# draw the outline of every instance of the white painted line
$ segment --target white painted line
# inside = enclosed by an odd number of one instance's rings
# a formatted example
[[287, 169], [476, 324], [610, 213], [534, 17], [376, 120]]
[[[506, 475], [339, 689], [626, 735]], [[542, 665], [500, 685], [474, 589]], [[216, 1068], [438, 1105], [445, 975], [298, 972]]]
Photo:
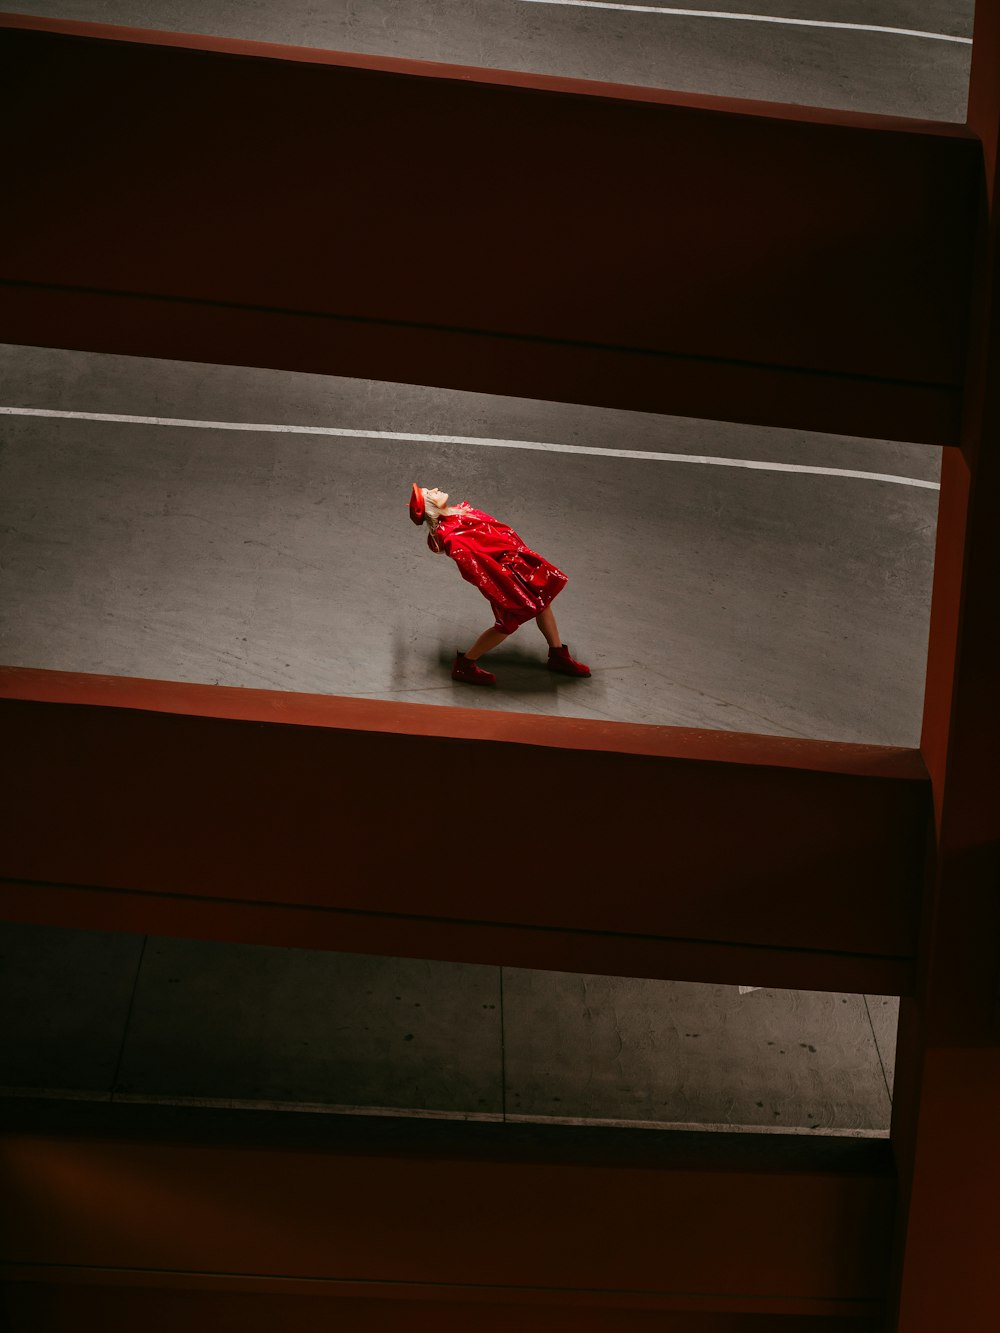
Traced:
[[616, 3], [611, 0], [520, 0], [525, 3], [548, 4], [598, 9], [660, 14], [671, 16], [777, 24], [779, 25], [848, 30], [904, 36], [962, 44], [972, 45], [972, 39], [927, 31], [878, 25], [731, 12], [622, 3]]
[[228, 422], [0, 406], [0, 414], [116, 423], [233, 431], [298, 434], [319, 436], [442, 444], [462, 444], [480, 447], [501, 448], [649, 461], [705, 465], [869, 480], [928, 489], [940, 490], [939, 483], [897, 475], [836, 468], [685, 454], [630, 450], [479, 437], [265, 423]]
[[666, 13], [678, 19], [731, 19], [741, 23], [778, 23], [790, 28], [846, 28], [853, 32], [887, 32], [896, 37], [926, 37], [930, 41], [955, 41], [964, 47], [972, 47], [972, 37], [952, 37], [946, 32], [924, 32], [922, 28], [887, 28], [875, 23], [843, 23], [822, 19], [786, 19], [774, 13], [729, 13], [723, 9], [675, 9], [656, 4], [617, 4], [610, 0], [521, 0], [521, 4], [553, 4], [570, 5], [578, 9], [626, 9], [630, 13]]

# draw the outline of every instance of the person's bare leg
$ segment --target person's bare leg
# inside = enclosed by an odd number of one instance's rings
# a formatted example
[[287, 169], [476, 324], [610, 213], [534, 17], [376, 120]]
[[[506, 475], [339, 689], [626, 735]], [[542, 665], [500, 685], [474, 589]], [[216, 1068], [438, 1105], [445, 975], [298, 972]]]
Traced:
[[548, 668], [566, 675], [590, 677], [591, 672], [588, 666], [573, 659], [567, 646], [562, 643], [553, 612], [550, 605], [536, 617], [537, 623], [549, 646], [548, 660], [547, 664]]
[[557, 648], [561, 646], [561, 640], [552, 608], [548, 606], [536, 618], [536, 622], [546, 640], [547, 644], [551, 647]]
[[471, 648], [464, 653], [466, 660], [476, 661], [480, 656], [494, 648], [505, 639], [508, 635], [491, 627], [482, 633], [477, 639]]

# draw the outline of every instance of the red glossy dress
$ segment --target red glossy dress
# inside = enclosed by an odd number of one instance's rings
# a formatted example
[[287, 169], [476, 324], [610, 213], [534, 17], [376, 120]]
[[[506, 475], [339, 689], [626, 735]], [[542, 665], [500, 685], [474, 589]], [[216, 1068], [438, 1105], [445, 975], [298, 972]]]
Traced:
[[527, 546], [513, 529], [482, 511], [471, 508], [462, 513], [443, 516], [427, 541], [432, 550], [442, 550], [456, 562], [463, 578], [477, 587], [490, 602], [495, 616], [495, 628], [508, 635], [545, 609], [568, 581], [566, 574]]

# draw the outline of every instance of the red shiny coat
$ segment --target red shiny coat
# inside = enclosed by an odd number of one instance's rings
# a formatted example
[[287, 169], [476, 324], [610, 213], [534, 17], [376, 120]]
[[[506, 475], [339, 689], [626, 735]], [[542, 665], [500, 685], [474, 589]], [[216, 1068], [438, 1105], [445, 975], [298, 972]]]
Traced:
[[441, 517], [435, 532], [427, 538], [432, 550], [442, 550], [456, 562], [463, 578], [477, 587], [490, 602], [495, 616], [495, 628], [508, 635], [545, 609], [568, 582], [566, 574], [527, 546], [513, 529], [480, 510], [470, 508], [467, 512]]

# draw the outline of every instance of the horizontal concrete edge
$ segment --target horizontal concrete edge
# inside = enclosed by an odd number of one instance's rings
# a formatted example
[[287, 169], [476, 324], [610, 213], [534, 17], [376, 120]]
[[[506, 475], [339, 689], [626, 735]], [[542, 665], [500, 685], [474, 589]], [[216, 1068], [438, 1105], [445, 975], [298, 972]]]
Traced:
[[82, 1098], [67, 1090], [4, 1089], [0, 1099], [1, 1134], [209, 1144], [282, 1147], [379, 1156], [402, 1154], [463, 1160], [526, 1161], [689, 1170], [705, 1167], [733, 1171], [799, 1173], [895, 1179], [894, 1155], [884, 1137], [805, 1133], [750, 1126], [722, 1127], [723, 1132], [692, 1124], [672, 1127], [600, 1122], [586, 1123], [510, 1117], [434, 1115], [337, 1108], [330, 1114], [289, 1114], [287, 1105], [202, 1105], [191, 1099]]
[[213, 35], [168, 31], [4, 12], [0, 14], [0, 28], [109, 42], [178, 48], [184, 50], [368, 70], [381, 73], [456, 80], [546, 92], [642, 102], [806, 123], [978, 142], [978, 137], [967, 125], [802, 105], [723, 97], [587, 79], [406, 58], [339, 51]]
[[884, 1312], [882, 1300], [861, 1298], [814, 1297], [783, 1299], [779, 1297], [750, 1298], [691, 1293], [661, 1295], [657, 1293], [602, 1291], [584, 1288], [507, 1287], [319, 1278], [300, 1278], [271, 1275], [183, 1272], [170, 1270], [105, 1268], [65, 1265], [0, 1263], [0, 1280], [13, 1283], [130, 1287], [179, 1290], [307, 1296], [328, 1295], [331, 1300], [357, 1298], [387, 1301], [498, 1304], [513, 1306], [576, 1306], [605, 1309], [641, 1309], [714, 1313], [872, 1317]]
[[791, 769], [917, 783], [930, 781], [919, 750], [732, 732], [557, 717], [257, 689], [19, 667], [0, 667], [0, 699], [32, 703], [92, 706], [294, 726], [514, 744], [682, 760]]
[[92, 1102], [121, 1105], [178, 1107], [208, 1110], [276, 1112], [289, 1115], [382, 1117], [457, 1122], [626, 1129], [646, 1132], [657, 1131], [750, 1135], [800, 1135], [810, 1138], [836, 1138], [888, 1140], [889, 1130], [798, 1126], [777, 1126], [738, 1122], [716, 1123], [549, 1115], [507, 1114], [500, 1112], [448, 1111], [417, 1107], [294, 1101], [285, 1100], [112, 1092], [81, 1089], [36, 1087], [28, 1085], [0, 1085], [0, 1100]]
[[0, 277], [5, 294], [0, 322], [0, 341], [11, 344], [291, 371], [425, 385], [501, 395], [878, 439], [892, 439], [944, 448], [959, 446], [962, 404], [962, 386], [890, 380], [774, 365], [759, 366], [699, 357], [419, 325], [380, 323], [284, 309], [269, 309], [178, 297], [21, 282]]
[[532, 925], [500, 921], [453, 920], [341, 910], [307, 905], [207, 897], [201, 893], [172, 894], [86, 885], [55, 884], [0, 878], [0, 914], [6, 920], [30, 924], [297, 948], [650, 979], [884, 995], [912, 995], [916, 978], [914, 957], [774, 947], [725, 940], [673, 938]]

